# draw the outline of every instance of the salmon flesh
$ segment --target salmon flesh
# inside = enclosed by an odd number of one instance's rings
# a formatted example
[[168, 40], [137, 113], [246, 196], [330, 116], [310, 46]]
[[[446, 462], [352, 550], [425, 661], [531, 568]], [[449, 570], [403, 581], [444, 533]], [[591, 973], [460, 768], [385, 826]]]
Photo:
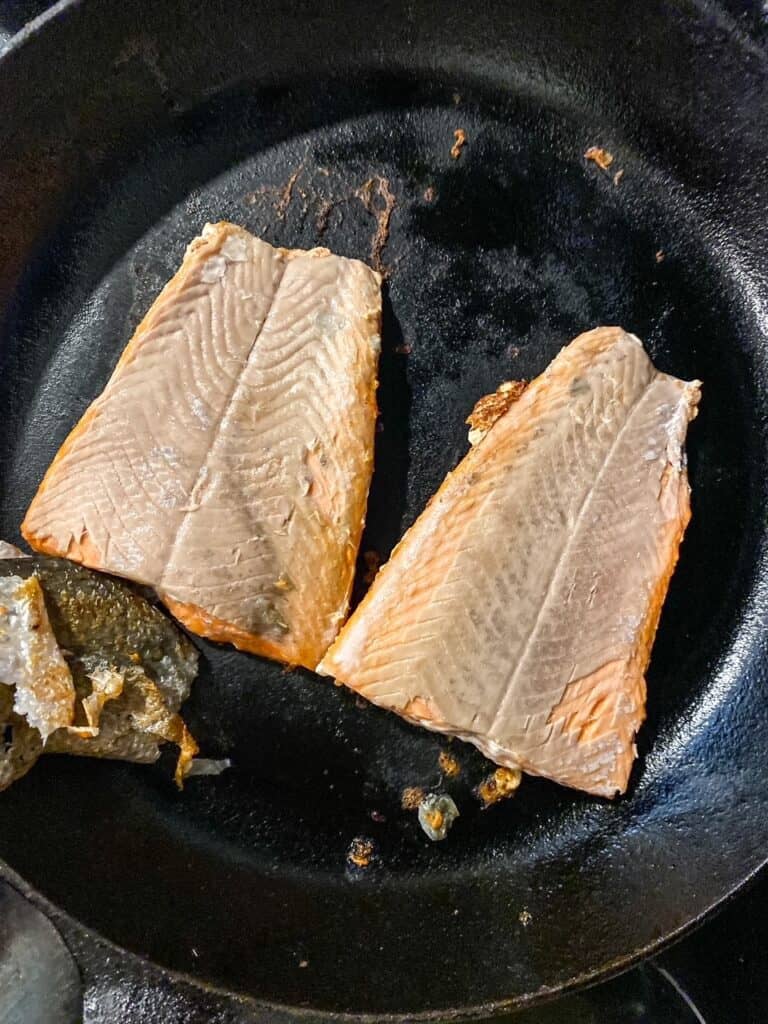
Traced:
[[701, 387], [656, 371], [638, 339], [616, 327], [603, 327], [578, 336], [530, 386], [502, 388], [483, 408], [499, 410], [495, 422], [478, 415], [473, 421], [474, 445], [397, 547], [318, 668], [375, 703], [419, 725], [469, 741], [497, 763], [605, 797], [625, 791], [636, 751], [634, 739], [645, 713], [645, 672], [664, 599], [690, 513], [684, 444], [688, 423], [695, 415]]
[[359, 261], [337, 257], [324, 248], [306, 251], [275, 248], [230, 223], [211, 224], [189, 245], [181, 268], [159, 296], [131, 339], [103, 393], [94, 401], [57, 454], [26, 515], [21, 531], [33, 548], [154, 587], [173, 614], [195, 633], [290, 663], [314, 667], [334, 638], [346, 615], [372, 470], [381, 305], [379, 275]]

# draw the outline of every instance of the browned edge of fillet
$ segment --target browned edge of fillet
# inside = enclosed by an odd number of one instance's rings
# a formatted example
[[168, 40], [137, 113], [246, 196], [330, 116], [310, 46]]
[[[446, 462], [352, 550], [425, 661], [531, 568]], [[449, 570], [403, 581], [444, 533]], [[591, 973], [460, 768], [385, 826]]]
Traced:
[[271, 640], [262, 635], [249, 632], [209, 613], [196, 605], [177, 601], [166, 594], [159, 594], [160, 598], [174, 617], [193, 633], [217, 642], [230, 643], [240, 650], [293, 664], [304, 664], [306, 656], [303, 660], [300, 651], [295, 652], [285, 644]]

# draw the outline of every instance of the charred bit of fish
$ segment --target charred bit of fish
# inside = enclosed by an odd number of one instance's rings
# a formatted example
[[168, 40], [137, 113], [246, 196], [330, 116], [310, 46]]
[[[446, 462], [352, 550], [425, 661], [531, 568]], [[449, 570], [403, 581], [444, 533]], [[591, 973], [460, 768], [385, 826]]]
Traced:
[[372, 839], [365, 837], [355, 837], [351, 842], [347, 852], [347, 860], [348, 864], [357, 869], [365, 869], [369, 867], [375, 855], [375, 845]]
[[607, 172], [613, 163], [614, 159], [613, 155], [605, 149], [600, 147], [592, 146], [587, 149], [584, 154], [585, 159], [594, 163], [603, 171]]
[[475, 446], [483, 439], [497, 420], [506, 413], [512, 404], [520, 398], [527, 386], [528, 381], [508, 381], [501, 384], [494, 393], [485, 396], [478, 400], [470, 414], [465, 421], [470, 427], [468, 438], [470, 445]]
[[446, 750], [442, 750], [439, 755], [438, 762], [442, 774], [447, 778], [454, 778], [458, 777], [461, 771], [461, 767], [459, 762], [455, 755]]
[[420, 803], [418, 807], [418, 818], [421, 828], [432, 841], [440, 841], [445, 839], [454, 822], [459, 816], [459, 811], [453, 799], [447, 794], [432, 793], [426, 796]]
[[454, 131], [454, 143], [450, 151], [451, 159], [458, 160], [462, 153], [462, 151], [467, 142], [467, 135], [464, 129], [459, 128]]
[[475, 793], [485, 809], [500, 801], [508, 798], [514, 795], [521, 783], [522, 775], [521, 770], [499, 767], [476, 788]]
[[410, 811], [416, 811], [425, 798], [426, 794], [423, 788], [416, 786], [412, 786], [404, 789], [401, 795], [401, 806], [403, 810]]

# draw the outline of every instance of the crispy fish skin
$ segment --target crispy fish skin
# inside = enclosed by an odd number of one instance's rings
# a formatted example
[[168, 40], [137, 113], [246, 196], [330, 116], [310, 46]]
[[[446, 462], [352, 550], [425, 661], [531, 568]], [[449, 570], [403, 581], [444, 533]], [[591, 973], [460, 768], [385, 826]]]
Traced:
[[50, 624], [42, 589], [38, 580], [33, 576], [8, 575], [0, 577], [0, 683], [13, 688], [14, 698], [13, 710], [41, 734], [44, 742], [56, 729], [72, 724], [75, 706], [75, 690], [71, 673], [63, 657]]
[[[180, 785], [197, 746], [178, 712], [197, 673], [198, 656], [194, 647], [169, 618], [121, 583], [65, 560], [35, 556], [0, 560], [0, 583], [20, 577], [44, 590], [51, 634], [66, 652], [77, 701], [74, 723], [71, 716], [48, 737], [44, 752], [117, 759], [150, 764], [158, 759], [162, 742], [175, 742], [181, 750], [176, 777]], [[17, 732], [18, 746], [41, 751], [42, 743], [36, 746], [26, 730]]]
[[5, 789], [28, 772], [33, 766], [42, 752], [43, 742], [38, 730], [29, 725], [25, 718], [15, 713], [13, 709], [14, 695], [12, 687], [0, 683], [0, 791]]
[[211, 224], [188, 247], [182, 266], [152, 306], [123, 353], [103, 393], [91, 405], [53, 460], [22, 524], [22, 534], [35, 549], [153, 586], [172, 612], [193, 632], [289, 663], [315, 666], [346, 616], [372, 470], [381, 307], [380, 276], [358, 261], [335, 256], [327, 250], [278, 250], [230, 223]]
[[645, 673], [666, 592], [690, 515], [689, 490], [683, 446], [688, 423], [695, 415], [701, 387], [655, 371], [639, 340], [616, 327], [603, 327], [578, 336], [492, 425], [446, 480], [379, 573], [374, 584], [318, 667], [370, 700], [422, 726], [472, 742], [493, 761], [609, 798], [625, 791], [636, 752], [634, 737], [645, 715]]

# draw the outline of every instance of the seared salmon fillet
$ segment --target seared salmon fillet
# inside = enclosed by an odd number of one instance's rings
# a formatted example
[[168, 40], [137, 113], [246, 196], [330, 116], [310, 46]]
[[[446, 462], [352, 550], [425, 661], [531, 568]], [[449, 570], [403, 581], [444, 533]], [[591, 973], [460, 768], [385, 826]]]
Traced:
[[638, 339], [617, 327], [603, 327], [578, 336], [527, 389], [508, 385], [482, 407], [497, 409], [498, 418], [478, 416], [472, 420], [475, 445], [446, 480], [379, 573], [367, 595], [317, 668], [375, 703], [419, 725], [469, 741], [497, 763], [606, 797], [625, 791], [635, 754], [634, 737], [645, 715], [645, 673], [662, 606], [690, 513], [684, 442], [688, 423], [695, 415], [701, 387], [656, 371]]
[[381, 307], [380, 276], [359, 261], [335, 256], [325, 249], [306, 251], [275, 248], [233, 224], [221, 223], [208, 226], [189, 246], [180, 269], [154, 303], [122, 355], [104, 391], [87, 410], [54, 459], [26, 515], [21, 532], [34, 549], [153, 586], [174, 615], [195, 633], [289, 663], [314, 667], [335, 636], [346, 615], [372, 470]]

